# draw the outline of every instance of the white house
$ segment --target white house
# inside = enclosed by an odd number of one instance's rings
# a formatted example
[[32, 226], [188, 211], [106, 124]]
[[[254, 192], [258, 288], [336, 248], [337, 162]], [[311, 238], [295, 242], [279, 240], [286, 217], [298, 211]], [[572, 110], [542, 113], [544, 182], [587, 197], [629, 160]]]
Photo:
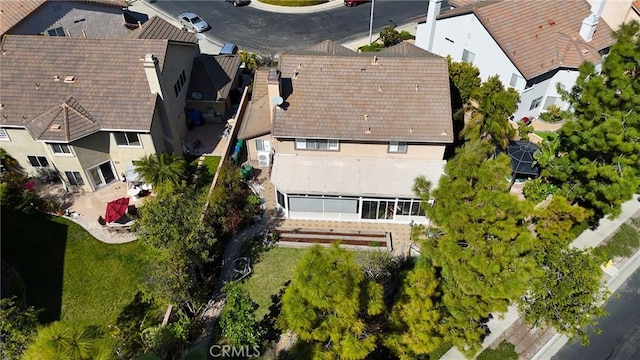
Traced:
[[603, 56], [614, 42], [611, 28], [600, 17], [606, 1], [594, 0], [592, 7], [585, 1], [548, 1], [543, 3], [532, 1], [492, 0], [485, 1], [471, 0], [450, 0], [449, 4], [454, 8], [439, 13], [444, 0], [430, 0], [426, 22], [418, 25], [416, 37], [416, 45], [426, 50], [443, 56], [450, 55], [454, 61], [466, 61], [478, 66], [482, 80], [497, 74], [504, 84], [518, 90], [521, 95], [520, 104], [514, 115], [516, 120], [526, 116], [534, 117], [549, 106], [554, 104], [566, 109], [569, 105], [562, 101], [557, 91], [557, 83], [568, 89], [573, 86], [578, 75], [577, 67], [584, 61], [600, 64]]

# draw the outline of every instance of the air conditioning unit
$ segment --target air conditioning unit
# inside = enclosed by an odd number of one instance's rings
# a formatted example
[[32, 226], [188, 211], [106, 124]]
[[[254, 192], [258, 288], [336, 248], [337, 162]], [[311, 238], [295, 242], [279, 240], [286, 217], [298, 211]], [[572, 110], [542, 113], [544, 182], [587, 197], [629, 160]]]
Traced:
[[269, 151], [259, 151], [257, 155], [258, 155], [258, 166], [261, 167], [267, 167], [270, 165], [271, 155]]

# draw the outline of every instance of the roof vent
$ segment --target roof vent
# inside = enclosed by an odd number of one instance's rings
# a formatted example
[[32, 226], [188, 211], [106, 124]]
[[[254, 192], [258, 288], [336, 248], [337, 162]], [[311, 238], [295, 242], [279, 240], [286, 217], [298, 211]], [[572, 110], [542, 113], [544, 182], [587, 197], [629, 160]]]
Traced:
[[382, 89], [382, 85], [379, 85], [378, 90], [376, 90], [380, 92], [384, 89]]
[[555, 25], [557, 23], [553, 20], [548, 20], [548, 24], [551, 26]]
[[55, 131], [60, 131], [61, 129], [61, 125], [59, 124], [54, 124], [50, 126], [50, 130]]
[[304, 67], [303, 66], [302, 62], [301, 64], [300, 62], [297, 67], [300, 68]]
[[295, 79], [297, 78], [299, 73], [298, 70], [294, 70], [293, 74], [293, 78]]
[[590, 51], [586, 49], [582, 49], [582, 55], [586, 55], [590, 53]]
[[372, 132], [370, 127], [367, 127], [366, 131], [365, 129], [365, 134], [371, 134]]
[[74, 83], [75, 81], [75, 76], [71, 75], [64, 77], [64, 83]]
[[369, 115], [368, 114], [364, 114], [364, 119], [366, 122], [369, 118]]
[[56, 75], [53, 77], [54, 82], [55, 81], [59, 81], [60, 80], [60, 76]]
[[419, 90], [419, 86], [417, 83], [415, 86], [415, 91], [418, 92]]
[[379, 65], [378, 61], [378, 57], [376, 56], [375, 57], [374, 55], [373, 60], [371, 64], [374, 65]]
[[447, 134], [446, 128], [445, 130], [444, 128], [440, 134], [442, 136], [446, 136]]

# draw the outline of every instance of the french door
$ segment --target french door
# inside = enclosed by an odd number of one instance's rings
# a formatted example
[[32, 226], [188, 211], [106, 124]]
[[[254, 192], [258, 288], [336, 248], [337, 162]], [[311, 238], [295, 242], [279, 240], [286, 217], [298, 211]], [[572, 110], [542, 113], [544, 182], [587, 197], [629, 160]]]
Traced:
[[90, 178], [95, 188], [97, 189], [106, 185], [116, 180], [116, 176], [112, 165], [110, 160], [105, 162], [87, 170]]

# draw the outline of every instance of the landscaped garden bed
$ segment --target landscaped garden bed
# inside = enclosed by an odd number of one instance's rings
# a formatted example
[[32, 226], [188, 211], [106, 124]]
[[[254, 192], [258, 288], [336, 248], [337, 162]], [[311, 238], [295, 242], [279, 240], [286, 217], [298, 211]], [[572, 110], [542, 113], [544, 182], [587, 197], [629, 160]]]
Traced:
[[338, 242], [346, 246], [368, 247], [379, 248], [391, 248], [391, 244], [389, 234], [381, 232], [376, 233], [372, 232], [345, 232], [347, 231], [338, 232], [319, 230], [285, 229], [277, 229], [278, 240], [278, 244], [283, 245], [310, 245], [314, 244], [327, 245]]

